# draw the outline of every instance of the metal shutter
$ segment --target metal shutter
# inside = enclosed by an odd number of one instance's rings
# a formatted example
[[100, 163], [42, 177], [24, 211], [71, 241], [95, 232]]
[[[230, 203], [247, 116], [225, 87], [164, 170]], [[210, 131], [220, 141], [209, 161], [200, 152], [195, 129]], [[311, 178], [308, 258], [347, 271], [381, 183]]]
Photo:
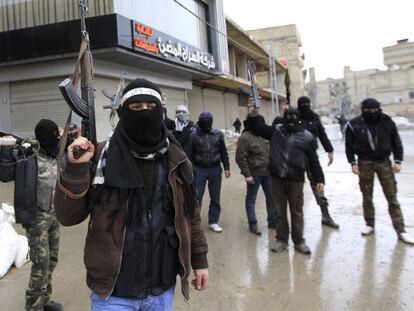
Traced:
[[19, 135], [26, 136], [33, 135], [34, 128], [40, 119], [46, 118], [55, 121], [59, 126], [64, 127], [68, 115], [69, 109], [62, 96], [57, 86], [64, 78], [52, 78], [50, 79], [44, 79], [10, 83], [10, 97], [12, 116], [12, 132]]

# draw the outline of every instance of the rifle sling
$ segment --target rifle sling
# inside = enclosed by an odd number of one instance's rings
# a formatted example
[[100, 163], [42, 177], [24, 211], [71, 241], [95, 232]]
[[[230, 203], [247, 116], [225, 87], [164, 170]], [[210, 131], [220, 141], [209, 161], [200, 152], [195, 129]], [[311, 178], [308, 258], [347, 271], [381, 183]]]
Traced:
[[88, 47], [89, 43], [89, 41], [87, 37], [84, 37], [81, 43], [81, 44], [77, 60], [74, 71], [72, 75], [72, 83], [75, 88], [76, 88], [78, 80], [79, 72], [79, 66], [84, 54]]

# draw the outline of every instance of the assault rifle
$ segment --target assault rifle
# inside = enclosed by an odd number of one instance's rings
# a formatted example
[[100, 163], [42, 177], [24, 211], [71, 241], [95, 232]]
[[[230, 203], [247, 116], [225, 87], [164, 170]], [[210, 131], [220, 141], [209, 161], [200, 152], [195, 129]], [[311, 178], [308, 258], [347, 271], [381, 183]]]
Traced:
[[[81, 36], [82, 40], [78, 58], [72, 78], [68, 78], [60, 83], [59, 88], [66, 102], [72, 111], [79, 115], [82, 119], [82, 135], [92, 142], [95, 146], [97, 144], [94, 103], [93, 69], [92, 54], [90, 50], [90, 44], [89, 35], [86, 29], [85, 14], [89, 10], [82, 0], [79, 3], [81, 23]], [[79, 67], [79, 63], [81, 70], [81, 96], [78, 95], [76, 91]], [[75, 159], [79, 158], [85, 151], [75, 147], [73, 153]]]
[[122, 97], [122, 93], [124, 89], [125, 85], [125, 78], [126, 72], [122, 71], [120, 80], [115, 94], [112, 95], [107, 89], [102, 89], [102, 94], [110, 100], [110, 104], [108, 105], [104, 105], [103, 108], [106, 109], [111, 109], [110, 118], [110, 122], [112, 127], [114, 128], [115, 126], [114, 118], [117, 113], [119, 108], [121, 104]]
[[251, 98], [251, 100], [255, 109], [259, 109], [261, 104], [260, 99], [259, 90], [258, 92], [257, 82], [255, 77], [255, 73], [253, 67], [253, 62], [248, 60], [247, 65], [247, 71], [249, 79], [251, 83], [251, 85], [250, 90], [244, 87], [245, 86], [240, 86], [240, 91]]
[[251, 95], [253, 99], [254, 104], [254, 108], [259, 109], [261, 104], [260, 100], [260, 96], [258, 90], [257, 83], [255, 75], [255, 72], [253, 68], [253, 63], [252, 61], [248, 61], [247, 64], [247, 70], [249, 78], [251, 82]]

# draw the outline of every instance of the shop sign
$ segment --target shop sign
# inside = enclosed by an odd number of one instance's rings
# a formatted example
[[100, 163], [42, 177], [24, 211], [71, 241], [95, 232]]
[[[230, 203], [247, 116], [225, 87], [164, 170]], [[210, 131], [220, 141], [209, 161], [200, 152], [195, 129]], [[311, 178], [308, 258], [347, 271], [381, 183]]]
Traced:
[[184, 43], [170, 36], [138, 22], [132, 20], [133, 43], [132, 41], [133, 48], [159, 57], [164, 58], [186, 65], [214, 71], [216, 68], [214, 56], [207, 52], [202, 51], [199, 49]]

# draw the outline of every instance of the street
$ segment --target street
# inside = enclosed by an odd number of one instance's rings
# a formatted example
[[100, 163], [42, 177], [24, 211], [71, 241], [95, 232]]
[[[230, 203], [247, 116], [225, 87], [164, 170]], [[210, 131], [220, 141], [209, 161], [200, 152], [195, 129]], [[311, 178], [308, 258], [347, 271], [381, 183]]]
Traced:
[[[330, 213], [341, 227], [336, 230], [321, 226], [320, 210], [313, 197], [309, 185], [305, 185], [305, 238], [312, 251], [312, 256], [306, 256], [295, 252], [291, 242], [289, 251], [277, 254], [270, 251], [269, 242], [274, 240], [275, 229], [267, 229], [263, 192], [259, 193], [256, 210], [263, 236], [259, 237], [249, 233], [244, 206], [245, 184], [234, 161], [235, 139], [228, 142], [231, 160], [231, 177], [223, 180], [221, 200], [222, 210], [220, 224], [224, 230], [220, 235], [207, 229], [208, 196], [206, 191], [202, 209], [202, 225], [205, 230], [209, 245], [209, 269], [210, 277], [209, 288], [203, 292], [190, 291], [190, 302], [185, 302], [177, 282], [175, 301], [175, 310], [387, 310], [414, 310], [414, 247], [399, 242], [392, 226], [386, 202], [378, 182], [376, 182], [374, 199], [376, 206], [376, 234], [369, 237], [361, 237], [360, 230], [364, 224], [357, 176], [353, 175], [345, 158], [343, 142], [334, 139], [335, 157], [333, 165], [327, 168], [328, 157], [320, 150], [320, 159], [326, 176], [326, 194], [330, 202]], [[63, 303], [65, 310], [81, 311], [89, 309], [89, 290], [86, 285], [83, 261], [83, 249], [87, 226], [86, 222], [74, 227], [61, 227], [60, 259], [53, 278], [53, 300]], [[414, 195], [411, 182], [414, 178], [414, 132], [401, 132], [405, 153], [405, 160], [402, 167], [402, 173], [397, 176], [400, 201], [408, 233], [414, 235]], [[24, 293], [29, 280], [30, 263], [19, 269], [12, 269], [0, 282], [0, 309], [5, 311], [24, 310]], [[12, 201], [12, 189], [10, 184], [0, 184], [0, 202]], [[23, 231], [19, 224], [16, 228], [22, 235]]]

